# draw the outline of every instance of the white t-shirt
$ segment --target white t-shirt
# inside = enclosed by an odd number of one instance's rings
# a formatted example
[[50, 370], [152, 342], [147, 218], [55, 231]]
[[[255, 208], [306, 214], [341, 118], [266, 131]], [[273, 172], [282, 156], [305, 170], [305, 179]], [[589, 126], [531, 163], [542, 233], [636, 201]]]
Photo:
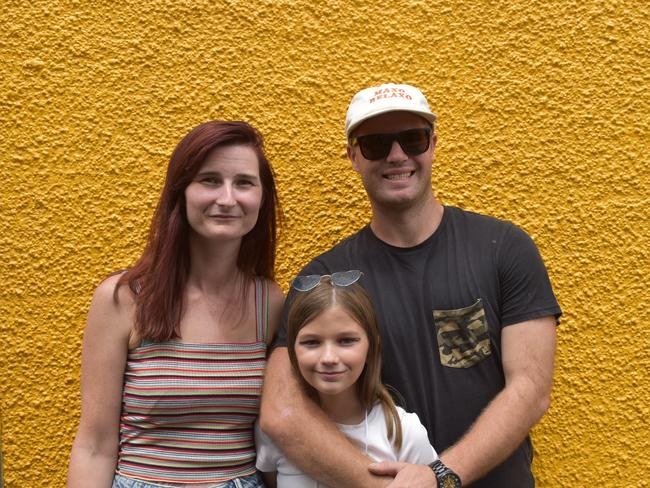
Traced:
[[[375, 461], [401, 461], [416, 464], [429, 464], [438, 458], [437, 454], [429, 442], [426, 430], [415, 413], [408, 413], [398, 406], [397, 408], [402, 428], [402, 447], [397, 451], [388, 437], [383, 409], [380, 404], [376, 404], [368, 414], [367, 419], [356, 425], [349, 425], [337, 424], [338, 428], [359, 446], [359, 448]], [[269, 437], [264, 434], [256, 422], [257, 469], [263, 472], [272, 472], [277, 471], [277, 488], [327, 488], [326, 485], [320, 484], [306, 475], [290, 462], [274, 444]]]

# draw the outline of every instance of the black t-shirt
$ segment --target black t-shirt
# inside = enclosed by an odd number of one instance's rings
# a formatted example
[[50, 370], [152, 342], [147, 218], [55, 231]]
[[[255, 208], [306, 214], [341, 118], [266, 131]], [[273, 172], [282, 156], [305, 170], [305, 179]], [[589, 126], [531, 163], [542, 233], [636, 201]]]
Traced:
[[[397, 248], [379, 240], [367, 226], [307, 264], [300, 274], [324, 274], [351, 269], [360, 269], [364, 274], [360, 282], [370, 296], [377, 315], [382, 336], [383, 359], [382, 376], [384, 383], [395, 387], [404, 399], [406, 410], [416, 412], [427, 429], [433, 446], [440, 453], [460, 439], [485, 407], [505, 385], [501, 356], [501, 332], [503, 327], [536, 318], [561, 314], [539, 252], [529, 236], [513, 224], [452, 207], [445, 207], [441, 223], [435, 233], [422, 243], [412, 248]], [[523, 488], [535, 486], [531, 472], [532, 448], [528, 437], [509, 459], [472, 486], [479, 488]], [[276, 344], [286, 346], [286, 319]], [[291, 291], [285, 307], [285, 318], [290, 303], [295, 292]]]

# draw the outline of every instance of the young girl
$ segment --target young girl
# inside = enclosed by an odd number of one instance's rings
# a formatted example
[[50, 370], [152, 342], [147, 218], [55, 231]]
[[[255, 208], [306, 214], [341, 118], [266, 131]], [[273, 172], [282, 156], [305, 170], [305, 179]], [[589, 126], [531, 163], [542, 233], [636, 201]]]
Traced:
[[[297, 277], [291, 285], [299, 292], [289, 311], [287, 327], [287, 343], [289, 356], [294, 370], [298, 372], [305, 389], [346, 436], [375, 461], [400, 461], [427, 465], [437, 459], [437, 454], [429, 442], [426, 430], [421, 424], [416, 414], [406, 412], [397, 406], [380, 380], [381, 359], [380, 336], [373, 308], [367, 294], [357, 282], [362, 274], [359, 270], [351, 270], [323, 276], [315, 275]], [[290, 463], [258, 426], [256, 431], [257, 467], [263, 473], [266, 485], [284, 488], [308, 488], [321, 486]]]

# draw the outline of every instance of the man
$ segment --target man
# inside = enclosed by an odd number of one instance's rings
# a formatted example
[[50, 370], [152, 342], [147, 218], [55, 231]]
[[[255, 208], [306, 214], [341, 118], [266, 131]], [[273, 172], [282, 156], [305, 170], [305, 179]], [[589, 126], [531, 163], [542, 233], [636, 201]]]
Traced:
[[[383, 381], [402, 393], [406, 409], [417, 413], [428, 431], [433, 446], [440, 454], [441, 462], [428, 467], [398, 463], [372, 464], [353, 447], [303, 394], [290, 368], [285, 347], [277, 347], [270, 358], [265, 383], [261, 418], [262, 426], [291, 460], [311, 476], [333, 487], [453, 487], [469, 485], [481, 488], [523, 488], [535, 486], [531, 471], [532, 448], [527, 434], [549, 406], [556, 338], [555, 323], [561, 312], [552, 291], [544, 265], [531, 238], [510, 223], [439, 204], [431, 187], [432, 163], [436, 143], [435, 118], [423, 94], [413, 86], [388, 84], [363, 90], [353, 97], [346, 118], [347, 151], [354, 170], [360, 174], [372, 208], [371, 224], [312, 261], [300, 274], [328, 274], [334, 271], [357, 269], [363, 271], [362, 284], [370, 294], [379, 319], [383, 345]], [[286, 339], [281, 332], [279, 344]]]

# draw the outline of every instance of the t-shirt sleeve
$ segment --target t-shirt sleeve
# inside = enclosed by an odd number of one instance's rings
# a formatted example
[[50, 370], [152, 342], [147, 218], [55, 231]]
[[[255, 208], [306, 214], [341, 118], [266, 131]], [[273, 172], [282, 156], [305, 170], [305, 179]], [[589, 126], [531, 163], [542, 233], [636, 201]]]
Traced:
[[499, 262], [499, 277], [501, 301], [501, 315], [502, 327], [546, 316], [555, 316], [558, 321], [561, 311], [553, 292], [546, 268], [537, 247], [531, 238], [523, 231], [511, 223], [498, 256]]
[[438, 459], [438, 455], [428, 439], [427, 430], [421, 423], [416, 413], [408, 413], [398, 407], [402, 428], [402, 445], [398, 457], [398, 461], [416, 464], [428, 464]]
[[[292, 303], [295, 298], [297, 293], [300, 293], [291, 288], [290, 289], [284, 304], [282, 323], [272, 347], [286, 347], [287, 323], [288, 314]], [[324, 264], [317, 258], [310, 262], [307, 266], [304, 267], [298, 275], [309, 275], [316, 274], [320, 275], [329, 273]]]
[[261, 429], [258, 421], [255, 424], [255, 440], [257, 455], [256, 466], [259, 471], [266, 472], [274, 472], [278, 470], [277, 465], [282, 455], [281, 451], [279, 450], [271, 440]]

